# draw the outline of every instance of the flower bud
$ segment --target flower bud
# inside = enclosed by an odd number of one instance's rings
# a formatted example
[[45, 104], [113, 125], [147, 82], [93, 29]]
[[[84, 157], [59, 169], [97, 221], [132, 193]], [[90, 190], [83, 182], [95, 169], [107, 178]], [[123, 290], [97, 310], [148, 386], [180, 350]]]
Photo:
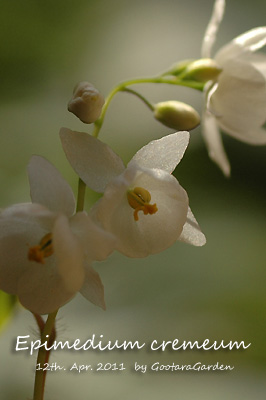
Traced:
[[182, 79], [188, 80], [192, 80], [200, 82], [206, 82], [211, 80], [215, 80], [221, 72], [222, 70], [213, 59], [209, 59], [205, 58], [207, 59], [200, 59], [193, 62], [189, 64], [183, 72], [181, 76]]
[[190, 59], [188, 59], [174, 64], [167, 73], [163, 74], [166, 75], [172, 75], [177, 76], [181, 74], [187, 67], [190, 64], [196, 60]]
[[68, 110], [74, 114], [83, 122], [89, 124], [95, 122], [99, 118], [103, 106], [105, 101], [103, 96], [99, 92], [93, 85], [87, 82], [79, 82], [74, 89], [72, 98], [68, 104]]
[[187, 104], [177, 101], [167, 101], [165, 102], [157, 103], [154, 107], [154, 117], [163, 124], [168, 127], [180, 131], [186, 130], [188, 131], [193, 129], [200, 124], [200, 117], [196, 110]]

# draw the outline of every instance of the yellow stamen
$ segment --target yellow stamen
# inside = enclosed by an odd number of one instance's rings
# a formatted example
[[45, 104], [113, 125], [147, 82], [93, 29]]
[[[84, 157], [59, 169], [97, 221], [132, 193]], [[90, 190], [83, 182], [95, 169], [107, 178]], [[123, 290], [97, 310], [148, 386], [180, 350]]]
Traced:
[[145, 189], [141, 187], [136, 187], [132, 190], [127, 191], [127, 197], [129, 205], [135, 210], [133, 215], [134, 215], [135, 222], [139, 220], [138, 213], [139, 211], [143, 211], [144, 215], [151, 214], [155, 214], [158, 210], [156, 204], [150, 204], [151, 198], [151, 196], [149, 192]]
[[38, 245], [29, 248], [28, 253], [28, 259], [31, 261], [36, 261], [36, 262], [44, 264], [45, 263], [44, 258], [49, 256], [53, 254], [52, 234], [48, 232], [41, 240]]

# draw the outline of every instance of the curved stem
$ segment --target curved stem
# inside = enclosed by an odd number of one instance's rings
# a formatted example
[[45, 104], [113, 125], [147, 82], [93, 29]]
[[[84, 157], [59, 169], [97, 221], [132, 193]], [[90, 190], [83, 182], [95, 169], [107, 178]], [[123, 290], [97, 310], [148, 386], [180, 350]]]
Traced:
[[[36, 371], [35, 376], [34, 393], [33, 400], [43, 400], [46, 374], [46, 371], [43, 370], [43, 365], [49, 358], [50, 351], [48, 351], [43, 347], [41, 347], [38, 352], [37, 365], [40, 364], [40, 369]], [[55, 321], [58, 310], [50, 314], [49, 314], [44, 327], [41, 334], [41, 345], [46, 341], [48, 335], [50, 340], [48, 340], [50, 347], [55, 337], [55, 333], [54, 329]], [[54, 330], [54, 334], [52, 334]]]
[[126, 92], [130, 93], [136, 96], [142, 100], [148, 107], [151, 111], [154, 111], [154, 106], [143, 96], [139, 93], [133, 90], [128, 88], [124, 88], [123, 91]]
[[126, 88], [132, 85], [146, 83], [159, 83], [175, 85], [179, 86], [183, 86], [195, 89], [203, 92], [204, 84], [200, 82], [178, 79], [179, 78], [174, 76], [172, 77], [164, 77], [164, 75], [148, 78], [138, 78], [126, 81], [119, 84], [111, 91], [107, 97], [104, 105], [102, 111], [100, 118], [94, 123], [94, 129], [92, 134], [94, 137], [98, 137], [101, 128], [103, 124], [106, 112], [109, 106], [111, 101], [117, 92], [121, 91], [131, 91]]
[[104, 105], [102, 109], [101, 115], [99, 119], [94, 123], [94, 129], [91, 136], [98, 137], [99, 133], [100, 130], [104, 120], [106, 112], [112, 99], [116, 93], [122, 90], [123, 86], [119, 85], [113, 89], [107, 97]]

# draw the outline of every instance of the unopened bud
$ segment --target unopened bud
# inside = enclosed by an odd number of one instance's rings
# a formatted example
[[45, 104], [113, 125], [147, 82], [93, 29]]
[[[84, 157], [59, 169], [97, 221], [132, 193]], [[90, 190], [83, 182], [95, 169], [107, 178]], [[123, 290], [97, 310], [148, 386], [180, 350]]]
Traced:
[[87, 82], [79, 82], [74, 89], [72, 98], [68, 104], [68, 110], [74, 114], [83, 122], [89, 124], [95, 122], [99, 118], [103, 106], [105, 101], [103, 96], [99, 92], [93, 85]]
[[182, 102], [176, 101], [167, 101], [165, 102], [157, 103], [154, 107], [154, 117], [166, 126], [173, 129], [178, 130], [191, 130], [198, 126], [200, 122], [200, 116], [194, 108], [189, 105]]
[[187, 67], [190, 64], [195, 60], [191, 59], [186, 59], [188, 60], [184, 60], [173, 65], [170, 70], [166, 73], [163, 75], [172, 75], [177, 76], [181, 74]]
[[183, 72], [181, 78], [187, 80], [192, 80], [200, 82], [206, 82], [211, 80], [215, 80], [221, 72], [222, 70], [213, 59], [200, 59], [193, 62], [188, 65], [187, 66]]

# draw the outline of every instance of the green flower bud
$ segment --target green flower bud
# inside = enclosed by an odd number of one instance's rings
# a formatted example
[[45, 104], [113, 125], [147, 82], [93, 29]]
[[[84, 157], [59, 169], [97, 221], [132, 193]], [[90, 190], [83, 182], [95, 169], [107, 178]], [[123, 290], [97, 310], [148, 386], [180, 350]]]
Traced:
[[173, 65], [170, 70], [165, 73], [164, 75], [172, 75], [177, 76], [183, 72], [188, 66], [190, 64], [196, 60], [190, 59], [186, 59], [188, 60], [184, 60]]
[[188, 65], [187, 66], [180, 77], [181, 78], [185, 80], [192, 80], [200, 82], [206, 82], [211, 80], [215, 80], [221, 72], [222, 70], [213, 59], [200, 59], [193, 62]]
[[200, 124], [200, 117], [198, 113], [194, 108], [189, 105], [182, 102], [176, 101], [167, 101], [158, 103], [154, 106], [154, 117], [166, 126], [173, 129], [178, 130], [176, 131], [182, 130], [186, 130], [188, 131], [193, 129]]

